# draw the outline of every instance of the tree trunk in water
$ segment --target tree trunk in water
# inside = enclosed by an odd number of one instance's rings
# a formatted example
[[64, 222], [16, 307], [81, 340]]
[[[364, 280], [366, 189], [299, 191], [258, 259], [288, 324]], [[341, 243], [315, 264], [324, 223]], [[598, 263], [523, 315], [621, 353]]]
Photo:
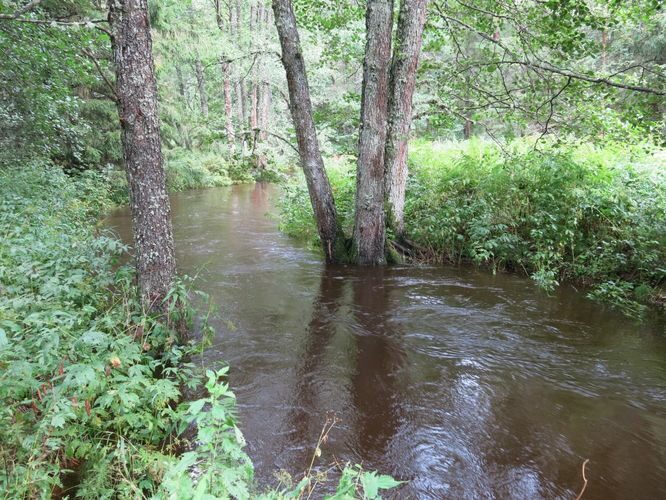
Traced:
[[354, 239], [354, 251], [357, 262], [362, 265], [379, 265], [385, 263], [384, 160], [387, 126], [389, 75], [391, 48], [393, 0], [368, 0], [366, 14], [366, 47], [365, 51], [361, 109], [361, 125], [357, 169]]
[[385, 155], [385, 180], [386, 198], [390, 212], [388, 222], [398, 236], [404, 232], [404, 211], [405, 193], [408, 169], [407, 164], [408, 141], [412, 118], [412, 102], [415, 85], [417, 68], [421, 49], [423, 32], [426, 16], [427, 0], [402, 0], [400, 8], [393, 59], [391, 69], [388, 126]]
[[312, 107], [308, 81], [295, 18], [290, 0], [273, 0], [272, 4], [275, 22], [282, 50], [282, 62], [285, 69], [289, 90], [291, 114], [296, 132], [301, 163], [306, 179], [311, 202], [315, 216], [322, 245], [327, 263], [336, 262], [339, 250], [338, 246], [342, 240], [338, 226], [336, 209], [330, 184], [324, 167], [312, 114]]
[[165, 298], [174, 280], [176, 269], [170, 207], [166, 186], [161, 147], [157, 103], [157, 91], [152, 54], [152, 44], [147, 6], [147, 0], [114, 0], [109, 2], [109, 21], [113, 35], [112, 40], [115, 68], [124, 162], [130, 191], [130, 205], [132, 213], [138, 284], [143, 305], [148, 311], [163, 311]]
[[202, 63], [198, 54], [197, 53], [195, 61], [195, 70], [200, 101], [200, 106], [201, 112], [205, 118], [208, 116], [208, 103], [205, 85], [205, 77]]

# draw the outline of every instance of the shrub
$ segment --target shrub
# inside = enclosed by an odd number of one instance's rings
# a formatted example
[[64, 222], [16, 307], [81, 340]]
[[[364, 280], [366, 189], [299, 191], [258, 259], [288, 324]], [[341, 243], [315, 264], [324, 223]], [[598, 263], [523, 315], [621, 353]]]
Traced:
[[[406, 236], [420, 252], [420, 259], [452, 263], [470, 262], [497, 270], [512, 270], [528, 274], [544, 289], [551, 290], [565, 279], [591, 286], [590, 297], [612, 303], [630, 315], [639, 315], [646, 303], [662, 301], [666, 271], [666, 159], [662, 152], [646, 144], [630, 146], [609, 143], [602, 147], [572, 142], [548, 145], [538, 152], [530, 141], [514, 141], [503, 151], [495, 144], [479, 140], [439, 143], [416, 141], [410, 145], [410, 175], [407, 188], [405, 214]], [[281, 228], [289, 234], [306, 239], [317, 246], [312, 213], [303, 180], [299, 179], [286, 188], [281, 207]], [[353, 165], [348, 161], [329, 165], [328, 170], [343, 227], [349, 235], [353, 224]]]

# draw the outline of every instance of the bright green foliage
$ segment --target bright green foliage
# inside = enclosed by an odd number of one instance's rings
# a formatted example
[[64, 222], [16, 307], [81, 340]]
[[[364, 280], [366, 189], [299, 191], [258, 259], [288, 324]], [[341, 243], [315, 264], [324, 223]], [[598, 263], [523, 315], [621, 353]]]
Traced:
[[[0, 488], [11, 498], [46, 497], [62, 488], [67, 469], [76, 469], [77, 494], [84, 497], [136, 497], [138, 493], [155, 491], [169, 460], [170, 449], [165, 440], [181, 421], [182, 412], [174, 405], [180, 400], [180, 385], [186, 381], [197, 383], [189, 365], [181, 363], [187, 348], [178, 344], [175, 329], [143, 315], [137, 301], [130, 268], [113, 269], [116, 257], [126, 248], [109, 234], [95, 235], [94, 219], [108, 204], [102, 177], [89, 172], [72, 181], [57, 168], [35, 165], [0, 172], [0, 389], [0, 459], [4, 465], [0, 473]], [[173, 303], [183, 303], [185, 291], [177, 287]]]
[[115, 258], [125, 247], [110, 235], [95, 234], [93, 220], [106, 200], [100, 176], [86, 175], [73, 182], [55, 168], [32, 166], [0, 173], [0, 402], [0, 452], [4, 466], [0, 475], [0, 488], [13, 497], [47, 497], [61, 486], [65, 469], [78, 469], [78, 494], [87, 497], [134, 496], [137, 490], [151, 491], [159, 481], [159, 461], [163, 462], [162, 446], [179, 416], [174, 404], [180, 397], [179, 383], [191, 377], [187, 364], [175, 371], [186, 350], [178, 345], [175, 330], [143, 315], [138, 305], [130, 268], [113, 269]]
[[[421, 259], [459, 263], [468, 261], [497, 270], [507, 269], [527, 273], [548, 291], [564, 280], [591, 285], [590, 296], [616, 305], [628, 314], [638, 315], [646, 302], [663, 300], [663, 289], [666, 276], [666, 162], [662, 152], [646, 145], [633, 147], [609, 144], [602, 149], [588, 144], [553, 145], [540, 152], [531, 147], [532, 141], [515, 141], [505, 153], [494, 143], [476, 140], [462, 143], [433, 143], [418, 141], [411, 145], [411, 177], [408, 185], [405, 216], [407, 237], [419, 250]], [[287, 188], [281, 216], [282, 228], [289, 234], [312, 241], [317, 237], [304, 188], [299, 184]], [[347, 231], [351, 220], [344, 207], [351, 207], [354, 183], [353, 170], [342, 165], [328, 169]]]
[[[126, 249], [115, 237], [96, 228], [95, 219], [110, 205], [106, 179], [90, 170], [72, 179], [58, 168], [34, 163], [20, 169], [0, 170], [0, 464], [0, 490], [9, 498], [48, 498], [57, 493], [86, 498], [257, 498], [252, 465], [243, 448], [245, 443], [234, 416], [235, 399], [224, 379], [228, 369], [207, 372], [207, 398], [188, 403], [182, 402], [182, 388], [194, 388], [204, 382], [187, 359], [203, 348], [212, 331], [203, 323], [203, 342], [182, 344], [178, 331], [191, 324], [193, 313], [185, 286], [179, 282], [169, 294], [168, 318], [160, 320], [142, 314], [131, 267], [116, 268], [117, 257]], [[357, 471], [356, 483], [364, 477], [366, 491], [388, 487], [389, 480], [382, 476], [375, 478]], [[178, 457], [179, 449], [193, 445], [183, 435], [189, 425], [196, 425], [196, 447]], [[265, 493], [266, 498], [288, 497], [278, 491]]]
[[169, 497], [181, 499], [226, 498], [249, 499], [253, 476], [253, 467], [249, 457], [241, 450], [245, 445], [245, 441], [234, 416], [235, 398], [227, 383], [220, 381], [228, 374], [228, 368], [224, 368], [216, 372], [207, 371], [207, 381], [205, 386], [210, 396], [190, 403], [185, 417], [182, 422], [185, 426], [194, 422], [197, 428], [196, 449], [183, 454], [178, 461], [166, 473], [162, 486], [163, 491], [167, 492]]

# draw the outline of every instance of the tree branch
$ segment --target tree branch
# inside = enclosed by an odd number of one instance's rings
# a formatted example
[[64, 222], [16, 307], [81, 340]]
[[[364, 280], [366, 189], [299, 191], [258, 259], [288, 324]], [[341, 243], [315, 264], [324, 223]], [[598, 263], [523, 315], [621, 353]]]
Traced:
[[113, 96], [112, 98], [117, 104], [120, 99], [118, 95], [115, 87], [107, 77], [101, 68], [97, 60], [91, 52], [86, 49], [83, 49], [82, 52], [92, 61], [103, 80], [111, 91]]
[[501, 48], [514, 58], [510, 63], [517, 64], [536, 69], [538, 69], [573, 79], [595, 84], [601, 84], [616, 88], [657, 95], [666, 95], [666, 90], [657, 89], [641, 86], [626, 84], [612, 80], [608, 78], [585, 75], [561, 68], [559, 68], [549, 63], [535, 62], [522, 57], [499, 40], [497, 40], [467, 23], [454, 17], [450, 16], [444, 12], [439, 4], [435, 2], [434, 5], [439, 15], [447, 24], [451, 22], [455, 23], [465, 29], [476, 34], [485, 40]]

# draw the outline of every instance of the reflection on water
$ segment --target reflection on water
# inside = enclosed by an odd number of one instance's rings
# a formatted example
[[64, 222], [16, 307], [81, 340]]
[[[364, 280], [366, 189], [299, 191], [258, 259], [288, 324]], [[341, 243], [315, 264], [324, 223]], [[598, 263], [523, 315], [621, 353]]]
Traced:
[[[276, 189], [261, 184], [178, 194], [172, 198], [179, 271], [193, 275], [199, 272], [199, 285], [220, 305], [219, 336], [206, 361], [211, 365], [226, 359], [232, 366], [231, 382], [238, 396], [240, 417], [260, 482], [273, 483], [273, 473], [283, 468], [296, 475], [306, 469], [326, 415], [334, 413], [341, 420], [331, 434], [320, 463], [351, 460], [410, 481], [395, 495], [404, 498], [574, 498], [582, 486], [581, 463], [589, 457], [587, 498], [658, 498], [666, 496], [666, 344], [663, 320], [637, 325], [563, 287], [552, 298], [538, 291], [531, 282], [515, 276], [490, 274], [467, 269], [397, 266], [384, 269], [360, 269], [343, 266], [324, 267], [319, 257], [278, 232], [275, 221], [266, 215], [274, 210]], [[120, 210], [108, 220], [126, 238], [130, 233], [128, 213]]]

